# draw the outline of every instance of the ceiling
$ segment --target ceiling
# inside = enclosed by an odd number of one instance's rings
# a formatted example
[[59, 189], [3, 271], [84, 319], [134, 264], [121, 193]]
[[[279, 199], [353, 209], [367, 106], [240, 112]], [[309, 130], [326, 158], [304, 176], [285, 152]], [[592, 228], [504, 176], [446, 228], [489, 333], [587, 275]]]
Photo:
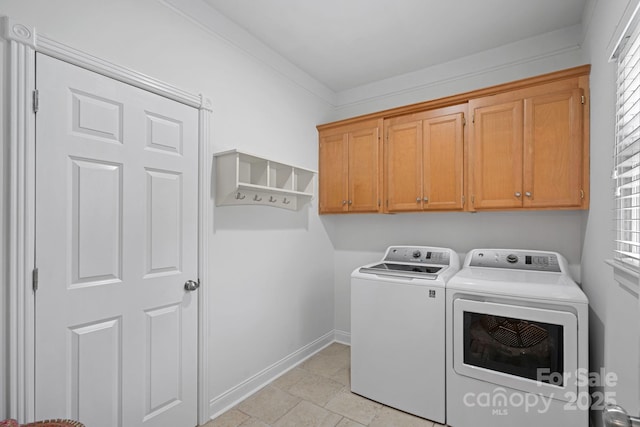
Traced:
[[203, 0], [206, 4], [239, 26], [293, 64], [336, 93], [369, 83], [407, 73], [559, 29], [580, 24], [587, 0], [367, 0]]

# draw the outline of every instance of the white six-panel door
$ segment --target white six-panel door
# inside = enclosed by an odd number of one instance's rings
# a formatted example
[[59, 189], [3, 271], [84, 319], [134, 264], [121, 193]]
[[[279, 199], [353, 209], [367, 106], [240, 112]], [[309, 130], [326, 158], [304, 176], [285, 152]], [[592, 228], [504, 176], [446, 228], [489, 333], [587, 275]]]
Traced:
[[36, 351], [35, 394], [36, 418], [73, 418], [91, 427], [140, 426], [196, 426], [197, 406], [197, 293], [184, 290], [185, 281], [197, 278], [198, 110], [38, 53], [36, 83], [39, 94], [39, 110], [36, 115], [36, 259], [40, 280], [36, 295]]

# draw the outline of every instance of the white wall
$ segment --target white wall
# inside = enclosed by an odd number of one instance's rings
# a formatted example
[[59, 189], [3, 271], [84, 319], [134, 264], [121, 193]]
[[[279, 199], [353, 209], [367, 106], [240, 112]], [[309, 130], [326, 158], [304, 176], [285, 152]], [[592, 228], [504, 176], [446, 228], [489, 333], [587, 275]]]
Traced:
[[[211, 152], [236, 148], [311, 169], [317, 169], [317, 136], [315, 125], [328, 117], [329, 104], [268, 66], [190, 21], [157, 0], [66, 0], [62, 3], [43, 0], [2, 0], [0, 12], [62, 43], [169, 83], [192, 93], [202, 93], [212, 99]], [[297, 212], [264, 207], [212, 207], [211, 235], [205, 236], [209, 242], [211, 283], [207, 283], [210, 297], [209, 377], [210, 395], [213, 399], [332, 331], [334, 327], [333, 248], [318, 217], [316, 201], [309, 207]]]
[[[611, 172], [613, 151], [615, 119], [615, 64], [607, 62], [610, 54], [607, 48], [629, 0], [590, 0], [584, 20], [585, 38], [584, 46], [585, 56], [592, 65], [591, 82], [591, 205], [586, 222], [582, 263], [583, 284], [590, 301], [590, 346], [591, 370], [606, 366], [608, 371], [618, 373], [619, 384], [606, 390], [615, 393], [616, 400], [632, 414], [638, 415], [640, 407], [638, 358], [638, 299], [615, 283], [611, 267], [604, 265], [603, 261], [612, 257], [613, 243], [612, 189]], [[592, 418], [596, 425], [600, 425], [600, 414], [594, 411]]]

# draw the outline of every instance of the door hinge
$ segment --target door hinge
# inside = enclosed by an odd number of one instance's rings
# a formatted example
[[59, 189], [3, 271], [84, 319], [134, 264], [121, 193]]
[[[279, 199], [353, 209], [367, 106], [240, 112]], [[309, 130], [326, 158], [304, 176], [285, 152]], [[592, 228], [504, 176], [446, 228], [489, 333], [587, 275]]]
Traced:
[[466, 119], [463, 115], [462, 122], [463, 126], [466, 126]]
[[32, 287], [34, 292], [37, 291], [38, 287], [39, 277], [38, 279], [39, 272], [38, 274], [38, 269], [37, 267], [33, 269], [32, 274]]
[[32, 100], [33, 112], [36, 113], [38, 112], [39, 108], [39, 94], [38, 90], [34, 90], [32, 96], [33, 97]]

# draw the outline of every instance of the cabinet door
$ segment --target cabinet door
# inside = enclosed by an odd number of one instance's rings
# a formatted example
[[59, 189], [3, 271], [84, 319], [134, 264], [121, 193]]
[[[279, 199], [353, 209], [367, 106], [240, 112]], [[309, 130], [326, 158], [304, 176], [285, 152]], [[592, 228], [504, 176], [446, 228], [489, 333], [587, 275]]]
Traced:
[[526, 98], [524, 106], [524, 187], [523, 206], [535, 208], [546, 207], [582, 207], [582, 145], [583, 147], [581, 88], [562, 92]]
[[435, 210], [455, 210], [463, 208], [462, 196], [463, 188], [463, 113], [456, 113], [424, 120], [423, 125], [423, 197], [424, 209]]
[[379, 148], [378, 127], [377, 127], [352, 132], [348, 134], [348, 209], [351, 212], [377, 212], [379, 208]]
[[394, 123], [393, 121], [385, 122], [387, 137], [385, 149], [386, 157], [386, 172], [385, 176], [387, 203], [387, 211], [392, 212], [421, 210], [423, 205], [422, 198], [422, 120], [417, 120], [408, 122]]
[[348, 133], [337, 133], [325, 136], [320, 135], [319, 152], [319, 191], [320, 195], [319, 209], [320, 213], [336, 213], [348, 211], [347, 198], [348, 200]]
[[523, 118], [523, 104], [522, 100], [494, 102], [492, 97], [470, 101], [469, 105], [474, 114], [472, 137], [470, 143], [471, 156], [470, 161], [473, 182], [471, 191], [472, 205], [475, 209], [517, 208], [522, 206]]

